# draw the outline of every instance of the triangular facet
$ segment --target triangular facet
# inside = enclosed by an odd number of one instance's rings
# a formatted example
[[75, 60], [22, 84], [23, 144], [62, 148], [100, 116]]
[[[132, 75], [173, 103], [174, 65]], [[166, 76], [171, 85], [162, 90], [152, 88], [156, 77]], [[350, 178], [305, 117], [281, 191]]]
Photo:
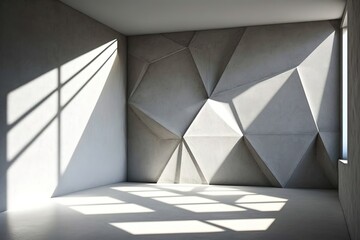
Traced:
[[195, 33], [196, 32], [190, 31], [186, 31], [188, 32], [179, 32], [169, 33], [161, 34], [165, 37], [185, 47], [189, 47], [188, 46], [193, 37]]
[[223, 93], [214, 97], [214, 100], [226, 102], [232, 105], [245, 133], [252, 134], [286, 134], [309, 133], [313, 133], [317, 132], [316, 126], [303, 90], [297, 71], [293, 69], [264, 81], [244, 85], [232, 90]]
[[223, 72], [235, 48], [243, 34], [245, 30], [244, 28], [233, 28], [235, 29], [212, 30], [202, 31], [196, 32], [194, 37], [190, 44], [189, 48], [191, 52], [200, 74], [203, 81], [209, 97], [213, 91]]
[[165, 167], [160, 176], [157, 182], [158, 183], [175, 183], [179, 181], [177, 174], [177, 173], [181, 170], [177, 167], [181, 165], [180, 164], [181, 159], [179, 157], [180, 152], [179, 154], [181, 144], [179, 144], [174, 151]]
[[133, 56], [135, 56], [148, 62], [154, 62], [165, 57], [170, 55], [184, 48], [184, 47], [171, 40], [164, 37], [158, 34], [152, 35], [132, 36], [128, 37], [128, 52]]
[[147, 69], [149, 64], [146, 62], [140, 59], [129, 54], [128, 57], [128, 66], [132, 66], [128, 68], [128, 72], [127, 91], [127, 96], [130, 97], [136, 89], [139, 84], [141, 81]]
[[290, 179], [286, 185], [286, 187], [293, 188], [309, 188], [322, 189], [324, 188], [329, 189], [334, 187], [327, 177], [320, 163], [316, 157], [316, 138], [315, 136], [303, 158], [298, 165], [294, 171]]
[[[220, 136], [241, 137], [242, 133], [237, 125], [233, 115], [225, 107], [220, 104], [212, 104], [213, 100], [208, 100], [204, 105], [194, 120], [185, 134], [185, 138], [189, 137], [200, 136]], [[218, 113], [226, 113], [227, 115], [221, 117]], [[225, 123], [224, 118], [228, 118]], [[232, 125], [230, 127], [228, 123]], [[215, 112], [218, 110], [219, 112]]]
[[313, 115], [318, 127], [319, 131], [335, 131], [339, 130], [339, 117], [338, 119], [340, 108], [339, 106], [340, 102], [340, 83], [339, 79], [340, 75], [339, 60], [339, 48], [338, 37], [334, 30], [297, 68]]
[[319, 134], [320, 138], [323, 143], [328, 155], [332, 162], [335, 167], [337, 164], [339, 158], [340, 160], [340, 133], [338, 132], [320, 132]]
[[193, 158], [191, 153], [188, 150], [185, 143], [183, 141], [182, 146], [181, 160], [180, 177], [180, 183], [184, 183], [201, 184], [206, 183], [203, 178], [200, 174], [200, 171], [199, 166], [196, 166]]
[[325, 172], [327, 176], [330, 180], [332, 183], [334, 187], [336, 187], [338, 183], [337, 162], [339, 158], [340, 153], [339, 148], [340, 144], [339, 133], [327, 132], [329, 133], [321, 132], [318, 137], [317, 146], [317, 158]]
[[252, 185], [270, 186], [268, 181], [246, 147], [243, 139], [239, 137], [188, 137], [186, 140], [205, 177], [209, 182], [211, 184], [229, 184]]
[[174, 150], [179, 144], [180, 140], [166, 139], [168, 140], [161, 139], [150, 131], [150, 130], [135, 114], [132, 109], [128, 109], [128, 150], [127, 148], [128, 158], [132, 160], [128, 162], [128, 181], [151, 182], [157, 182], [162, 170], [164, 169]]
[[325, 39], [333, 32], [333, 27], [327, 22], [323, 21], [321, 22], [301, 23], [248, 27], [240, 41], [222, 75], [213, 93], [218, 93], [247, 83], [254, 82], [267, 78], [296, 67]]
[[252, 146], [255, 151], [260, 158], [265, 164], [282, 187], [284, 187], [290, 178], [293, 172], [302, 158], [306, 152], [314, 137], [314, 135], [307, 134], [309, 135], [247, 135], [246, 138]]
[[195, 65], [191, 59], [191, 55], [187, 49], [150, 65], [141, 82], [131, 98], [129, 102], [135, 104], [150, 116], [158, 122], [167, 129], [179, 136], [183, 135], [202, 106], [207, 98], [207, 95], [200, 78]]
[[142, 122], [156, 135], [160, 138], [163, 139], [181, 139], [181, 136], [178, 136], [167, 129], [155, 120], [152, 118], [137, 106], [134, 104], [129, 103], [129, 105]]

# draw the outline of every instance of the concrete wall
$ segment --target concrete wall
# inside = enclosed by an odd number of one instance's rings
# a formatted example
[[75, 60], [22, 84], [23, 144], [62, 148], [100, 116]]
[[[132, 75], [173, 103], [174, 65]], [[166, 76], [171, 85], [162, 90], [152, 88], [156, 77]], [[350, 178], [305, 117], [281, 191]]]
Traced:
[[360, 111], [360, 30], [360, 2], [356, 0], [349, 0], [348, 3], [348, 132], [348, 164], [339, 163], [339, 196], [345, 215], [352, 240], [360, 239], [360, 165]]
[[0, 210], [32, 206], [54, 196], [101, 185], [118, 182], [126, 179], [126, 123], [125, 119], [126, 99], [126, 41], [125, 37], [62, 3], [53, 0], [47, 1], [6, 0], [0, 2], [0, 162]]
[[171, 33], [128, 37], [128, 177], [130, 181], [154, 182], [255, 185], [285, 187], [332, 188], [337, 186], [337, 160], [339, 156], [339, 21], [275, 25], [191, 32]]

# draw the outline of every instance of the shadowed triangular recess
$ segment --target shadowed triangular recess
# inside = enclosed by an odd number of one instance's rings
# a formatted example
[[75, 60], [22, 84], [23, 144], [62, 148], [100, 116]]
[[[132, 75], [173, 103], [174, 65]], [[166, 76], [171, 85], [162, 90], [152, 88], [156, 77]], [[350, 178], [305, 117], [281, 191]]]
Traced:
[[133, 110], [129, 109], [128, 114], [128, 150], [127, 148], [128, 158], [132, 160], [128, 162], [128, 181], [152, 182], [156, 182], [174, 150], [180, 141], [176, 139], [169, 139], [165, 140], [160, 138], [151, 132], [149, 128], [136, 116]]
[[202, 172], [198, 164], [189, 150], [185, 142], [183, 142], [182, 145], [181, 161], [180, 174], [180, 183], [204, 184], [208, 183]]
[[332, 182], [333, 186], [337, 186], [338, 182], [337, 171], [337, 162], [340, 156], [339, 145], [340, 147], [340, 134], [337, 132], [321, 132], [318, 137], [317, 146], [317, 157], [327, 176], [330, 180]]
[[298, 66], [317, 46], [333, 32], [333, 27], [327, 22], [323, 21], [321, 22], [299, 23], [263, 26], [248, 27], [241, 39], [223, 73], [214, 91], [214, 94], [248, 83], [258, 81], [265, 78], [279, 74], [290, 69]]
[[170, 55], [185, 48], [184, 47], [169, 39], [157, 34], [154, 35], [144, 35], [140, 36], [128, 37], [128, 53], [139, 58], [151, 63]]
[[178, 136], [174, 133], [167, 129], [155, 120], [152, 118], [142, 110], [135, 104], [128, 103], [130, 107], [142, 122], [157, 136], [162, 139], [181, 139], [181, 136]]
[[[306, 134], [302, 135], [246, 135], [246, 139], [250, 144], [256, 154], [254, 156], [257, 160], [262, 162], [264, 164], [259, 164], [262, 168], [266, 167], [268, 169], [263, 169], [264, 173], [269, 175], [269, 171], [276, 180], [278, 184], [274, 183], [279, 186], [284, 187], [287, 183], [298, 164], [303, 157], [312, 141], [314, 137], [314, 134]], [[274, 180], [270, 176], [269, 180]]]
[[340, 100], [340, 83], [339, 78], [340, 74], [339, 63], [338, 59], [340, 54], [337, 32], [334, 30], [297, 68], [307, 98], [313, 115], [318, 127], [319, 131], [337, 131], [339, 128], [339, 117], [340, 106], [339, 108]]
[[229, 106], [226, 106], [226, 103], [218, 103], [214, 101], [209, 99], [204, 105], [197, 115], [185, 134], [183, 138], [192, 137], [207, 136], [205, 137], [214, 136], [219, 136], [236, 137], [240, 138], [242, 135], [241, 131], [238, 126]]
[[210, 184], [228, 184], [251, 185], [269, 186], [270, 185], [267, 179], [245, 145], [244, 140], [239, 137], [188, 137], [186, 141], [201, 169]]
[[195, 33], [194, 31], [188, 31], [186, 32], [181, 32], [167, 33], [161, 34], [165, 37], [185, 47], [188, 47], [190, 42], [192, 39]]
[[182, 144], [180, 143], [176, 148], [170, 158], [160, 176], [157, 182], [160, 183], [177, 183], [179, 182], [179, 178], [181, 159], [181, 154], [182, 150], [181, 148]]
[[196, 32], [194, 37], [190, 43], [189, 48], [191, 52], [200, 74], [205, 87], [209, 96], [211, 95], [225, 68], [228, 62], [245, 30], [245, 28], [235, 28], [231, 29], [215, 30], [200, 31]]
[[321, 165], [316, 156], [316, 135], [313, 140], [303, 158], [298, 165], [294, 171], [290, 179], [286, 185], [286, 187], [293, 188], [312, 188], [321, 189], [325, 188], [329, 189], [334, 187], [327, 177]]
[[128, 53], [128, 66], [132, 66], [128, 68], [128, 73], [127, 90], [127, 94], [128, 98], [132, 95], [141, 81], [149, 65], [147, 62], [136, 57], [132, 56]]

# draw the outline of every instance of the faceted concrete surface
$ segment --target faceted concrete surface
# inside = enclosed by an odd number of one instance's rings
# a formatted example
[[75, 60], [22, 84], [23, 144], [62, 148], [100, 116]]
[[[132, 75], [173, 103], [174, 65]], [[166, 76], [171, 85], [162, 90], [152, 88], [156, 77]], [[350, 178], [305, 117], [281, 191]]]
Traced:
[[[319, 22], [274, 25], [189, 32], [169, 33], [129, 37], [129, 64], [128, 105], [137, 117], [135, 121], [146, 128], [138, 127], [132, 121], [132, 114], [128, 115], [128, 180], [137, 182], [198, 183], [308, 188], [337, 188], [337, 171], [336, 162], [339, 157], [339, 112], [340, 108], [339, 43], [338, 21], [323, 21]], [[150, 140], [148, 132], [157, 137]]]
[[159, 240], [184, 239], [255, 239], [330, 240], [348, 240], [349, 238], [341, 208], [337, 196], [337, 192], [332, 190], [313, 190], [249, 187], [194, 185], [139, 184], [123, 183], [84, 191], [58, 198], [51, 199], [48, 204], [29, 210], [12, 211], [0, 213], [0, 235], [2, 240], [15, 240], [28, 239], [40, 240], [57, 239], [66, 240], [75, 239], [79, 240], [104, 239], [155, 239]]

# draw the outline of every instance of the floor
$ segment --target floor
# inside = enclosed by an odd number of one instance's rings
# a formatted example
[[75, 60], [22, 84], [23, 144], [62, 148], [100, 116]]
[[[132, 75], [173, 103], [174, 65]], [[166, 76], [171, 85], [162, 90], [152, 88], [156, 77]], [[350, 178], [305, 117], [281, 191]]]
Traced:
[[80, 240], [103, 239], [205, 239], [272, 239], [311, 240], [332, 239], [344, 240], [349, 239], [345, 222], [336, 191], [324, 190], [281, 189], [277, 188], [222, 186], [188, 185], [162, 185], [123, 183], [84, 191], [58, 198], [52, 199], [49, 203], [35, 209], [18, 211], [10, 211], [0, 214], [0, 239], [4, 240], [13, 239], [33, 239], [40, 240], [44, 239], [59, 240], [75, 239]]

